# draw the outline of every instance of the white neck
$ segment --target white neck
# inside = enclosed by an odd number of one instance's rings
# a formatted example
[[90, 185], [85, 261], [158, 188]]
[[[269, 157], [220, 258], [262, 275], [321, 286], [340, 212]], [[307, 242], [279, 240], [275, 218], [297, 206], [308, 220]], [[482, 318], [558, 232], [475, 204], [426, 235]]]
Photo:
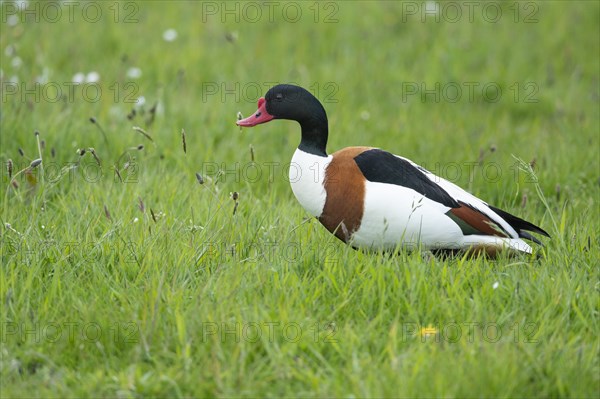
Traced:
[[326, 198], [326, 194], [324, 186], [325, 174], [325, 170], [332, 159], [331, 155], [325, 157], [316, 155], [297, 149], [294, 154], [290, 164], [289, 177], [292, 190], [298, 201], [312, 216], [319, 217], [323, 210]]

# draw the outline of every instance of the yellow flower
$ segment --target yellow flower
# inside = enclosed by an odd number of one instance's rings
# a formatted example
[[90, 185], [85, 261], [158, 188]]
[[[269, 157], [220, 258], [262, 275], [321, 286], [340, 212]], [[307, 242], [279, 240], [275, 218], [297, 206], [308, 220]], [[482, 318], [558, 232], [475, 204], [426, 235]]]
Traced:
[[430, 326], [426, 326], [428, 327], [423, 327], [421, 328], [419, 333], [421, 337], [424, 337], [433, 336], [437, 335], [439, 331], [438, 332], [437, 328]]

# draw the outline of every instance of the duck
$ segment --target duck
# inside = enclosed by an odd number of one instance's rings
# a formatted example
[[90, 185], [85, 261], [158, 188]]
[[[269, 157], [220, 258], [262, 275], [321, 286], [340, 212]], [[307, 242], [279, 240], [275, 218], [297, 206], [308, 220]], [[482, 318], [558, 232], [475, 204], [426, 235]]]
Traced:
[[524, 240], [543, 245], [532, 233], [550, 237], [542, 228], [485, 202], [451, 182], [436, 175], [408, 159], [375, 147], [361, 146], [346, 147], [329, 155], [326, 150], [329, 129], [326, 111], [320, 101], [307, 90], [299, 86], [288, 84], [280, 84], [272, 87], [258, 101], [258, 110], [247, 118], [236, 120], [239, 127], [251, 127], [279, 119], [297, 121], [301, 129], [301, 140], [291, 159], [289, 179], [293, 194], [304, 209], [340, 240], [356, 249], [395, 251], [402, 249], [455, 254], [459, 252], [482, 253], [495, 257], [502, 252], [533, 254], [532, 247]]

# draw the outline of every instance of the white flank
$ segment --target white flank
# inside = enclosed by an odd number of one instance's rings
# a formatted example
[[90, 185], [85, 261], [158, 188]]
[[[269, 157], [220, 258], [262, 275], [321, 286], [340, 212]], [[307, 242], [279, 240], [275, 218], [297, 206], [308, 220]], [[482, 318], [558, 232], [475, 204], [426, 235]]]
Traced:
[[353, 234], [352, 244], [362, 247], [393, 249], [401, 243], [406, 248], [416, 248], [420, 245], [426, 248], [460, 248], [460, 239], [463, 235], [458, 225], [445, 215], [450, 208], [429, 199], [409, 188], [391, 184], [366, 181], [364, 212], [361, 227]]
[[407, 248], [436, 249], [464, 249], [474, 246], [482, 245], [501, 249], [508, 248], [525, 252], [532, 253], [531, 247], [519, 238], [508, 238], [485, 235], [464, 235], [458, 225], [445, 214], [450, 208], [427, 198], [412, 189], [391, 184], [371, 182], [366, 182], [364, 213], [360, 228], [353, 235], [351, 244], [361, 247], [380, 249], [393, 249], [399, 246]]

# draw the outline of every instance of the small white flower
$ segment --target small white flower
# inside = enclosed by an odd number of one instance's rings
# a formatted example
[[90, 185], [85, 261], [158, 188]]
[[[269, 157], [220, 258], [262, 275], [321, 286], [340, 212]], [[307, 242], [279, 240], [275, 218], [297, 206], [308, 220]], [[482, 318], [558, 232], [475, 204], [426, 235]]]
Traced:
[[85, 79], [86, 83], [95, 83], [99, 81], [100, 77], [99, 73], [94, 71], [92, 71], [87, 74]]
[[141, 77], [142, 73], [141, 69], [137, 67], [132, 67], [128, 69], [126, 74], [128, 78], [133, 78], [133, 79]]
[[10, 367], [11, 371], [15, 372], [19, 371], [20, 373], [22, 372], [22, 368], [21, 363], [20, 361], [14, 358], [10, 360]]
[[425, 5], [425, 14], [435, 14], [433, 15], [439, 14], [439, 5], [437, 2], [433, 1], [427, 1]]
[[137, 223], [139, 220], [136, 216], [133, 220], [133, 223]]
[[4, 53], [5, 53], [6, 56], [10, 57], [14, 55], [15, 53], [15, 47], [12, 45], [8, 45], [5, 49]]
[[40, 84], [44, 84], [48, 83], [49, 73], [49, 69], [46, 67], [44, 67], [41, 75], [38, 75], [35, 79], [36, 82]]
[[85, 80], [85, 74], [81, 72], [79, 72], [75, 74], [72, 79], [74, 84], [80, 84], [84, 82]]
[[17, 15], [13, 14], [9, 16], [7, 20], [7, 24], [10, 26], [15, 26], [19, 21], [19, 19]]
[[144, 96], [141, 96], [137, 98], [136, 103], [137, 106], [141, 106], [145, 104], [146, 102], [146, 100]]
[[167, 29], [163, 34], [163, 39], [168, 42], [170, 42], [174, 41], [177, 37], [177, 31], [174, 29]]
[[494, 290], [498, 288], [499, 286], [499, 281], [498, 283], [497, 281], [493, 283], [492, 287]]
[[19, 68], [22, 64], [22, 59], [20, 57], [16, 56], [12, 59], [11, 63], [12, 67], [17, 68]]
[[18, 10], [21, 11], [25, 10], [28, 6], [29, 5], [29, 1], [27, 0], [16, 0], [18, 1], [14, 1], [14, 3]]
[[164, 113], [164, 108], [163, 103], [159, 101], [156, 106], [156, 115], [163, 115]]
[[45, 229], [45, 225], [41, 225], [41, 229]]
[[22, 234], [20, 233], [12, 227], [10, 223], [5, 223], [5, 228], [19, 235], [19, 236]]
[[110, 107], [109, 111], [109, 115], [114, 118], [117, 119], [125, 118], [127, 112], [117, 105], [114, 105]]

